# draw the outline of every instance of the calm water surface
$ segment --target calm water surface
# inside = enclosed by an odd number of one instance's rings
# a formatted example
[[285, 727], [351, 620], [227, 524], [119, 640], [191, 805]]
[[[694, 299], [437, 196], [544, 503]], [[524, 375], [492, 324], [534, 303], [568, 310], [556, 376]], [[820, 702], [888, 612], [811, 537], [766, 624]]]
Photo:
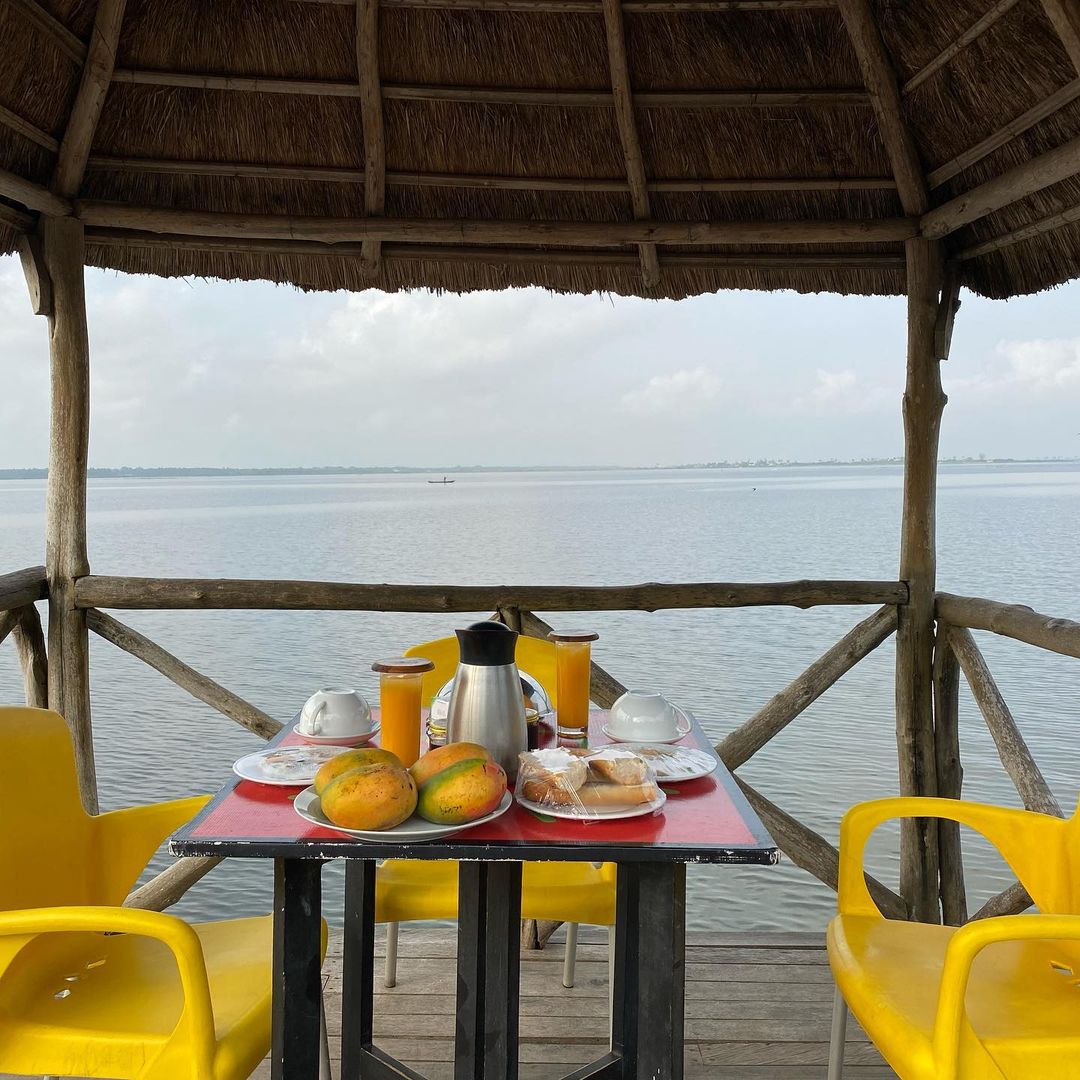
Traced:
[[[422, 475], [90, 481], [89, 554], [95, 572], [107, 574], [312, 578], [375, 582], [616, 584], [647, 581], [776, 580], [800, 577], [892, 578], [897, 572], [901, 471], [893, 466], [707, 471], [483, 474], [460, 476], [454, 486], [429, 486]], [[749, 716], [868, 612], [854, 608], [791, 610], [761, 608], [710, 612], [624, 613], [548, 616], [555, 625], [588, 622], [602, 634], [594, 655], [624, 683], [660, 688], [693, 712], [717, 739]], [[283, 722], [317, 686], [345, 682], [376, 696], [370, 660], [450, 631], [468, 617], [320, 612], [126, 612], [122, 619]], [[939, 508], [940, 587], [1034, 605], [1051, 614], [1076, 617], [1080, 465], [943, 466]], [[91, 635], [92, 697], [102, 804], [108, 808], [214, 790], [227, 778], [232, 760], [261, 743], [136, 660]], [[741, 771], [777, 804], [834, 840], [841, 811], [855, 801], [896, 793], [891, 641], [846, 676]], [[1064, 806], [1073, 805], [1080, 776], [1080, 663], [981, 633], [979, 641], [1035, 755]], [[821, 927], [835, 904], [831, 892], [788, 863], [776, 868], [690, 868], [689, 924], [693, 929]], [[272, 895], [269, 866], [232, 860], [198, 885], [176, 910], [192, 917], [266, 912]], [[44, 482], [3, 480], [0, 484], [0, 570], [42, 562]], [[966, 687], [960, 706], [967, 797], [1016, 805], [1017, 801]], [[974, 840], [967, 845], [970, 890], [975, 904], [1010, 881], [1007, 869]], [[0, 649], [0, 701], [21, 701], [21, 682], [10, 644]], [[895, 885], [894, 837], [887, 835], [871, 854], [875, 873]], [[327, 869], [327, 915], [334, 919], [340, 894], [340, 865]]]

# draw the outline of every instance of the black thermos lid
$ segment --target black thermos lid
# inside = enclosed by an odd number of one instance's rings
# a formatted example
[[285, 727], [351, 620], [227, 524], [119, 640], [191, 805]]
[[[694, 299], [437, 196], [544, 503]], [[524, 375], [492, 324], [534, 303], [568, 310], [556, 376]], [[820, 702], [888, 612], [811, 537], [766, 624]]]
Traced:
[[480, 666], [504, 666], [514, 663], [518, 633], [501, 623], [489, 620], [475, 623], [463, 629], [455, 630], [459, 642], [460, 662], [466, 664]]

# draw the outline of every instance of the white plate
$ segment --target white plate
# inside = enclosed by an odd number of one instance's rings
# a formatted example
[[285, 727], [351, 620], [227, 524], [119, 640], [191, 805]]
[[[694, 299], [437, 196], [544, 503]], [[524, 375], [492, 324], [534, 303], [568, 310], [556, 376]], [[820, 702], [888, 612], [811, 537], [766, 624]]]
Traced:
[[709, 775], [717, 769], [718, 761], [715, 756], [701, 749], [654, 742], [619, 743], [620, 748], [637, 753], [643, 757], [652, 768], [658, 781], [662, 783], [676, 783], [701, 778]]
[[491, 813], [473, 821], [459, 825], [439, 825], [426, 821], [415, 814], [396, 827], [384, 830], [356, 830], [344, 828], [329, 821], [322, 811], [319, 798], [312, 787], [308, 787], [296, 796], [293, 805], [296, 812], [310, 823], [342, 833], [361, 840], [378, 843], [419, 843], [437, 839], [490, 822], [505, 813], [512, 804], [512, 796], [506, 792], [497, 808]]
[[243, 779], [262, 784], [277, 786], [305, 786], [312, 783], [316, 773], [321, 766], [342, 752], [339, 746], [291, 746], [267, 749], [247, 755], [237, 760], [233, 766], [234, 773]]
[[665, 804], [667, 797], [663, 790], [658, 790], [658, 798], [649, 802], [627, 807], [582, 807], [575, 805], [548, 806], [528, 800], [519, 795], [516, 799], [522, 807], [538, 814], [559, 818], [589, 821], [626, 819], [651, 814], [660, 808]]
[[[678, 729], [680, 733], [671, 739], [657, 739], [647, 741], [659, 745], [669, 745], [679, 742], [689, 734], [692, 729], [692, 723], [684, 711], [675, 706], [675, 710], [678, 715]], [[609, 729], [608, 723], [604, 723], [601, 730], [612, 742], [623, 743], [628, 743], [632, 742], [643, 743], [645, 740], [620, 736]]]
[[293, 732], [309, 743], [316, 745], [323, 745], [354, 746], [366, 743], [378, 732], [379, 726], [377, 722], [371, 731], [360, 735], [348, 736], [319, 736], [308, 734], [302, 730], [301, 726], [298, 722], [293, 728]]

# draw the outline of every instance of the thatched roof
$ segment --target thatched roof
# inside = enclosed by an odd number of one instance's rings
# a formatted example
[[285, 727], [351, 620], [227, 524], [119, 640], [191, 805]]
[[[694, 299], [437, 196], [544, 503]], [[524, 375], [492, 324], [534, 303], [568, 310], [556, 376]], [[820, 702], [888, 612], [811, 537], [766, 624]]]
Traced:
[[[535, 284], [558, 290], [680, 297], [728, 287], [893, 295], [904, 289], [904, 237], [940, 236], [965, 286], [991, 297], [1033, 292], [1080, 275], [1080, 142], [1080, 24], [1079, 0], [621, 0], [380, 0], [203, 0], [54, 0], [0, 0], [0, 251], [11, 251], [37, 212], [78, 214], [87, 222], [87, 263], [129, 271], [289, 282], [311, 289], [431, 287], [456, 291]], [[120, 27], [114, 59], [110, 46], [110, 18]]]

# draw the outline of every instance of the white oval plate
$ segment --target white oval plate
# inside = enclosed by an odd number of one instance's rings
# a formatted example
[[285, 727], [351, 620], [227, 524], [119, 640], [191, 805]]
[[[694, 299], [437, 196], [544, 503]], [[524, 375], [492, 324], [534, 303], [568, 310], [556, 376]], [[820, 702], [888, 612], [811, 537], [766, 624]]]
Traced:
[[298, 722], [293, 728], [293, 732], [312, 745], [341, 746], [355, 746], [369, 742], [379, 730], [379, 726], [377, 722], [371, 731], [360, 735], [331, 737], [311, 735], [303, 731]]
[[497, 808], [491, 813], [473, 821], [459, 825], [439, 825], [426, 821], [415, 814], [396, 827], [384, 830], [356, 830], [344, 828], [329, 821], [321, 809], [320, 799], [312, 787], [307, 787], [295, 797], [293, 805], [297, 814], [310, 823], [342, 833], [361, 840], [377, 843], [419, 843], [437, 839], [487, 823], [499, 817], [509, 809], [513, 801], [511, 794], [506, 792]]
[[321, 766], [342, 752], [340, 746], [290, 746], [267, 749], [247, 755], [237, 760], [233, 766], [234, 773], [243, 779], [262, 784], [276, 786], [305, 786], [312, 783], [316, 773]]
[[658, 790], [658, 798], [649, 802], [627, 807], [583, 807], [575, 805], [548, 806], [528, 800], [521, 796], [517, 796], [517, 800], [522, 807], [535, 813], [552, 817], [585, 821], [614, 820], [648, 815], [659, 809], [665, 804], [667, 797], [663, 790]]
[[714, 772], [719, 764], [716, 757], [698, 748], [671, 745], [667, 743], [645, 742], [619, 743], [619, 748], [637, 753], [645, 759], [652, 768], [658, 781], [662, 783], [676, 783], [705, 777]]
[[[669, 739], [657, 739], [647, 741], [659, 745], [669, 745], [679, 742], [689, 734], [692, 729], [692, 722], [683, 710], [676, 706], [674, 710], [678, 713], [679, 734]], [[645, 740], [618, 735], [610, 729], [608, 723], [604, 723], [601, 730], [612, 742], [623, 743], [644, 743]]]

